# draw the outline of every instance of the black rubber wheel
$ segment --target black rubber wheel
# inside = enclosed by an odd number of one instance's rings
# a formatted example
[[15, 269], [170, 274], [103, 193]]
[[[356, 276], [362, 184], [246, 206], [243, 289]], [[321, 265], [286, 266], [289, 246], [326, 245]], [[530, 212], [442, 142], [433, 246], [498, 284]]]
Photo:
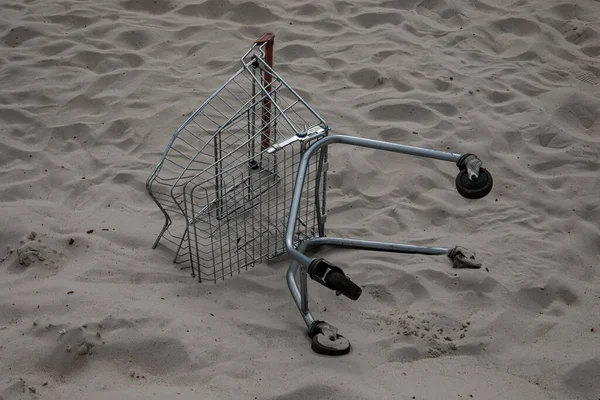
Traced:
[[465, 168], [460, 171], [456, 178], [456, 187], [459, 194], [468, 199], [479, 199], [485, 197], [491, 192], [493, 185], [493, 179], [490, 173], [484, 168], [480, 168], [479, 176], [475, 181], [471, 181], [468, 176], [467, 169]]
[[312, 337], [312, 344], [311, 346], [312, 350], [319, 354], [331, 356], [336, 356], [348, 354], [351, 348], [349, 340], [342, 336], [338, 334], [337, 337], [328, 337], [322, 333], [318, 333]]

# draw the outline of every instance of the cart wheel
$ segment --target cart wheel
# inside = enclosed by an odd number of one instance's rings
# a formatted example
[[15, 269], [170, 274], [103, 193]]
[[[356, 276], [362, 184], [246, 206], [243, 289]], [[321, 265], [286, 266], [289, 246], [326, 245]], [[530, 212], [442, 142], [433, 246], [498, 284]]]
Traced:
[[312, 339], [312, 350], [319, 354], [332, 356], [336, 356], [348, 354], [350, 350], [350, 344], [349, 340], [342, 336], [338, 334], [337, 337], [331, 336], [327, 336], [323, 333], [319, 333], [314, 335]]
[[484, 168], [480, 168], [479, 172], [479, 176], [476, 180], [472, 181], [469, 179], [467, 169], [465, 168], [460, 171], [456, 178], [456, 187], [459, 194], [468, 199], [479, 199], [485, 197], [490, 193], [493, 186], [493, 180], [491, 174]]

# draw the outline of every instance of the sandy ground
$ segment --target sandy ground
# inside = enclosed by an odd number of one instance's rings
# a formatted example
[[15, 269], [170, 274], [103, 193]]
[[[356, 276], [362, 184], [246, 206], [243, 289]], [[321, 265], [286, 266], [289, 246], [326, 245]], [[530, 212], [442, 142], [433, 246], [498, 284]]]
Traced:
[[[600, 84], [600, 2], [589, 0], [422, 0], [293, 2], [136, 0], [120, 1], [2, 1], [0, 15], [0, 399], [146, 399], [150, 398], [213, 399], [600, 399], [600, 225]], [[238, 68], [237, 60], [264, 31], [276, 32], [276, 68], [330, 124], [334, 132], [478, 155], [495, 177], [494, 191], [479, 202], [462, 199], [454, 188], [455, 167], [446, 163], [344, 147], [331, 149], [328, 234], [368, 239], [450, 246], [461, 244], [476, 252], [483, 270], [453, 270], [447, 258], [344, 251], [326, 252], [327, 258], [345, 267], [365, 293], [356, 303], [311, 284], [311, 303], [316, 315], [339, 327], [354, 345], [351, 354], [337, 359], [313, 354], [302, 320], [285, 286], [286, 260], [265, 264], [220, 283], [199, 283], [171, 263], [171, 253], [150, 249], [163, 220], [145, 190], [145, 181], [175, 130], [206, 97]]]

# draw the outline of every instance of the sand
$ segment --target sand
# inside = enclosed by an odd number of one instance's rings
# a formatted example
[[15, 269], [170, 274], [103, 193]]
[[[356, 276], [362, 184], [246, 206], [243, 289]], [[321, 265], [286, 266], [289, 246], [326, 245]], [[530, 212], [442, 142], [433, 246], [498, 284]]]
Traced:
[[[3, 1], [0, 10], [0, 399], [159, 399], [600, 399], [600, 225], [600, 84], [600, 2], [589, 0], [446, 0], [293, 2], [136, 0], [120, 1]], [[145, 181], [175, 130], [206, 97], [238, 68], [237, 60], [263, 31], [276, 32], [276, 69], [327, 120], [333, 132], [478, 155], [494, 176], [495, 188], [487, 198], [469, 202], [454, 190], [455, 167], [446, 163], [347, 147], [331, 148], [328, 235], [442, 246], [462, 245], [475, 252], [484, 269], [455, 271], [447, 258], [329, 250], [322, 255], [340, 265], [363, 287], [363, 295], [356, 303], [313, 284], [310, 293], [314, 314], [333, 324], [353, 343], [350, 355], [332, 359], [312, 353], [302, 320], [285, 286], [286, 259], [266, 263], [217, 284], [199, 283], [171, 262], [171, 254], [151, 246], [162, 225], [162, 216], [145, 191]]]

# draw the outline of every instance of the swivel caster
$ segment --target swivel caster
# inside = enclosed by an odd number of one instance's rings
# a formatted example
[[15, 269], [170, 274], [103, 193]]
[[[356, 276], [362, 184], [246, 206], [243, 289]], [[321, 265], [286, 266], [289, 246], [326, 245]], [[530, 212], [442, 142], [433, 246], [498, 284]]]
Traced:
[[349, 340], [343, 336], [338, 334], [336, 328], [323, 321], [315, 321], [309, 330], [309, 335], [312, 339], [311, 347], [313, 351], [319, 354], [331, 356], [338, 356], [348, 354], [351, 347]]
[[475, 156], [471, 154], [465, 154], [457, 163], [460, 170], [455, 181], [457, 190], [460, 195], [468, 199], [479, 199], [485, 197], [491, 192], [493, 185], [493, 179], [491, 174], [486, 169], [481, 167], [481, 161]]

